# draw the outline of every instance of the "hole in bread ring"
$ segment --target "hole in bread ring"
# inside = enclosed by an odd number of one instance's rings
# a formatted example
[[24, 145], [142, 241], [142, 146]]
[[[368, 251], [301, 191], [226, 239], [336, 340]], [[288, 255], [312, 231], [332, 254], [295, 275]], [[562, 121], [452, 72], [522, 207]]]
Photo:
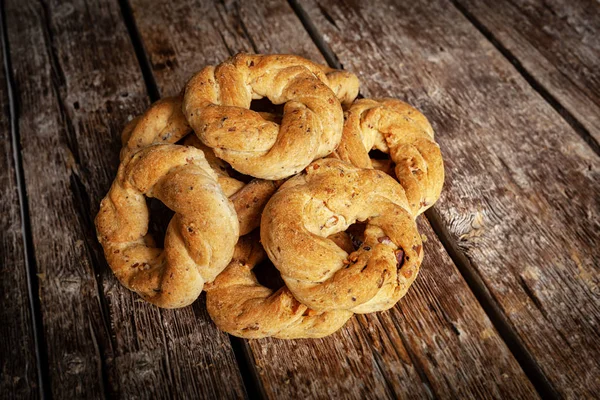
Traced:
[[[341, 161], [333, 159], [322, 159], [311, 164], [305, 172], [287, 181], [271, 199], [264, 210], [261, 222], [261, 240], [269, 257], [280, 272], [286, 284], [297, 299], [311, 308], [320, 311], [342, 309], [360, 313], [378, 311], [390, 308], [404, 295], [416, 277], [422, 258], [421, 239], [402, 187], [392, 178], [380, 171], [369, 169], [360, 169]], [[349, 252], [329, 236], [344, 231], [357, 222], [364, 222], [364, 228], [358, 249]], [[397, 259], [398, 254], [402, 254], [401, 259]]]
[[[231, 259], [239, 231], [239, 225], [234, 208], [217, 183], [217, 177], [206, 161], [202, 151], [190, 147], [166, 144], [158, 144], [140, 150], [120, 166], [117, 176], [108, 193], [101, 203], [96, 222], [98, 237], [110, 267], [122, 284], [141, 295], [144, 299], [161, 307], [169, 308], [182, 307], [191, 303], [199, 296], [205, 282], [210, 282], [225, 268]], [[163, 249], [155, 247], [154, 242], [147, 233], [149, 217], [145, 196], [157, 198], [175, 213], [169, 224], [165, 236]]]
[[[358, 93], [358, 81], [355, 76], [343, 71], [334, 72], [330, 69], [300, 57], [289, 55], [252, 55], [240, 53], [215, 67], [206, 67], [192, 78], [186, 86], [183, 104], [184, 113], [195, 132], [203, 142], [214, 150], [216, 155], [229, 163], [236, 170], [255, 177], [274, 180], [288, 177], [302, 170], [313, 160], [330, 154], [340, 142], [343, 123], [343, 113], [340, 101], [329, 85], [330, 77], [335, 83], [334, 88], [345, 102]], [[252, 100], [266, 98], [275, 105], [284, 104], [281, 122], [277, 123], [250, 109]]]
[[231, 264], [207, 287], [207, 307], [209, 314], [217, 326], [222, 330], [238, 337], [249, 338], [275, 337], [280, 338], [316, 338], [326, 336], [341, 328], [352, 315], [349, 311], [315, 312], [296, 300], [286, 286], [273, 290], [261, 284], [255, 274], [255, 267], [266, 259], [257, 232], [239, 238]]

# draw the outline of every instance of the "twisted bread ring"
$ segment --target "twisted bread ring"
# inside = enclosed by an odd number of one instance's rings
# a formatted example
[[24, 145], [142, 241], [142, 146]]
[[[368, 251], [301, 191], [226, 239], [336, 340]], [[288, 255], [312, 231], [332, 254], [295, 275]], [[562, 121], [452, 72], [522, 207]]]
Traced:
[[[182, 112], [182, 96], [163, 98], [154, 103], [140, 116], [135, 118], [127, 124], [122, 134], [123, 147], [120, 155], [121, 161], [142, 149], [155, 144], [162, 144], [174, 143], [185, 137], [183, 145], [192, 146], [202, 150], [208, 163], [218, 177], [218, 181], [225, 195], [229, 197], [233, 204], [240, 222], [240, 235], [245, 235], [259, 226], [261, 213], [268, 200], [277, 189], [281, 182], [276, 182], [256, 179], [246, 183], [229, 176], [226, 163], [215, 156], [213, 150], [201, 143], [195, 135], [188, 135], [192, 130]], [[260, 113], [266, 118], [275, 118], [265, 113]]]
[[[210, 66], [197, 73], [186, 85], [183, 103], [183, 110], [190, 124], [203, 143], [212, 148], [217, 156], [226, 161], [235, 169], [245, 174], [260, 178], [273, 180], [285, 178], [302, 170], [313, 160], [328, 155], [338, 146], [343, 126], [343, 113], [340, 101], [330, 87], [331, 83], [344, 103], [350, 102], [358, 93], [358, 81], [355, 76], [346, 72], [333, 70], [297, 56], [287, 55], [252, 55], [240, 53], [215, 67]], [[281, 124], [267, 120], [258, 113], [249, 109], [252, 100], [266, 97], [274, 104], [285, 104]]]
[[[122, 284], [155, 305], [166, 308], [182, 307], [192, 303], [199, 296], [205, 282], [210, 282], [225, 268], [231, 259], [239, 232], [239, 225], [233, 206], [222, 191], [217, 182], [217, 177], [206, 161], [203, 153], [196, 148], [167, 144], [158, 144], [139, 150], [119, 166], [117, 176], [106, 197], [102, 200], [96, 222], [98, 238], [104, 249], [105, 256], [111, 268]], [[156, 248], [148, 232], [149, 214], [144, 195], [157, 198], [176, 213], [168, 226], [164, 241], [164, 249]]]
[[229, 266], [207, 288], [207, 309], [213, 321], [222, 330], [236, 336], [246, 338], [258, 338], [271, 337], [291, 339], [296, 338], [317, 338], [329, 335], [342, 327], [351, 316], [351, 312], [342, 310], [326, 312], [317, 312], [298, 302], [287, 287], [274, 291], [260, 284], [253, 273], [253, 268], [266, 258], [257, 236], [252, 234], [240, 238]]
[[[360, 169], [339, 160], [329, 158], [313, 162], [304, 172], [287, 181], [269, 201], [261, 218], [261, 240], [269, 257], [280, 272], [289, 289], [300, 302], [317, 311], [324, 311], [341, 309], [361, 313], [384, 310], [393, 306], [406, 292], [416, 276], [423, 256], [421, 239], [413, 216], [402, 187], [392, 178], [381, 171], [370, 169]], [[366, 223], [363, 240], [359, 248], [349, 254], [328, 237], [335, 233], [344, 231], [357, 221]]]
[[432, 205], [439, 198], [444, 180], [444, 168], [440, 148], [434, 140], [434, 132], [426, 117], [413, 107], [397, 99], [361, 99], [354, 102], [346, 112], [343, 136], [335, 155], [339, 158], [361, 168], [373, 168], [368, 152], [374, 148], [389, 154], [395, 165], [395, 173], [405, 192], [414, 216], [419, 215]]

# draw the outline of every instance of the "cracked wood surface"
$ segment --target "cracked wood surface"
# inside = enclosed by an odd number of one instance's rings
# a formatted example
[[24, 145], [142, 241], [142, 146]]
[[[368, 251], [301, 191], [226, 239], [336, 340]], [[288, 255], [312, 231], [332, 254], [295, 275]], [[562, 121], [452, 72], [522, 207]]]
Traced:
[[[408, 296], [389, 312], [365, 316], [357, 316], [342, 330], [330, 337], [318, 340], [285, 341], [275, 339], [253, 340], [248, 342], [260, 384], [268, 398], [302, 397], [307, 398], [349, 397], [354, 398], [410, 398], [472, 396], [532, 398], [536, 396], [535, 391], [484, 313], [425, 220], [419, 226], [429, 239], [425, 246], [426, 257], [421, 274]], [[150, 0], [132, 0], [130, 5], [159, 90], [166, 95], [178, 93], [187, 79], [204, 66], [217, 63], [239, 51], [294, 53], [325, 63], [323, 58], [289, 5], [284, 1], [268, 1], [255, 4], [240, 1], [212, 2], [190, 1], [151, 7]]]
[[13, 148], [15, 144], [12, 139], [8, 89], [4, 66], [4, 56], [0, 52], [0, 59], [2, 66], [0, 73], [0, 140], [2, 147], [0, 154], [0, 319], [0, 398], [9, 393], [16, 398], [35, 398], [39, 396], [37, 361], [28, 290], [27, 268], [24, 241], [24, 236], [19, 197], [19, 189], [14, 154], [18, 149]]
[[19, 121], [24, 171], [39, 284], [39, 295], [46, 343], [51, 394], [56, 398], [94, 398], [117, 395], [125, 398], [202, 397], [244, 397], [245, 391], [228, 337], [209, 324], [202, 301], [182, 312], [185, 318], [177, 318], [174, 312], [159, 309], [140, 300], [138, 296], [122, 288], [107, 267], [96, 239], [92, 221], [117, 169], [120, 132], [126, 121], [143, 110], [148, 104], [146, 88], [118, 4], [112, 1], [86, 2], [78, 0], [70, 2], [7, 1], [5, 6], [13, 72], [18, 93]]
[[455, 0], [463, 9], [488, 31], [505, 48], [512, 54], [513, 58], [571, 114], [583, 125], [596, 142], [600, 142], [600, 41], [598, 37], [600, 30], [600, 6], [596, 0], [580, 0], [576, 2], [570, 2], [563, 0], [545, 0], [541, 1], [511, 0], [494, 1]]
[[398, 96], [418, 106], [431, 119], [445, 158], [447, 175], [445, 188], [435, 209], [457, 246], [480, 277], [551, 384], [559, 394], [568, 397], [594, 397], [600, 388], [600, 344], [598, 329], [600, 322], [600, 278], [598, 261], [600, 257], [600, 158], [543, 98], [536, 93], [508, 62], [451, 3], [434, 0], [410, 5], [390, 1], [375, 3], [352, 1], [324, 1], [303, 3], [317, 29], [345, 67], [359, 73], [365, 83], [362, 89], [365, 96]]
[[[251, 363], [245, 387], [228, 337], [216, 329], [205, 312], [204, 297], [183, 311], [158, 310], [120, 286], [106, 265], [91, 222], [117, 168], [120, 132], [125, 122], [148, 106], [147, 90], [136, 57], [118, 1], [7, 1], [4, 5], [15, 87], [24, 174], [39, 292], [50, 395], [54, 397], [124, 397], [128, 398], [245, 397], [247, 389], [271, 398], [490, 397], [532, 398], [538, 395], [461, 276], [424, 217], [418, 227], [428, 238], [422, 272], [407, 296], [389, 312], [353, 318], [344, 329], [327, 339], [291, 341], [266, 339], [243, 342]], [[483, 28], [516, 58], [519, 64], [597, 139], [597, 100], [597, 83], [594, 60], [580, 45], [597, 30], [597, 14], [582, 11], [583, 5], [517, 1], [489, 16], [496, 4], [454, 0], [471, 22], [451, 4], [438, 1], [404, 4], [400, 2], [310, 1], [300, 3], [320, 36], [346, 68], [360, 75], [364, 96], [396, 96], [420, 107], [433, 123], [446, 160], [447, 182], [436, 212], [453, 245], [482, 284], [558, 394], [567, 397], [593, 396], [600, 389], [598, 355], [600, 195], [598, 157], [476, 29]], [[237, 51], [294, 53], [325, 62], [288, 2], [184, 1], [161, 4], [147, 0], [131, 0], [131, 7], [159, 94], [176, 95], [190, 76], [205, 65], [217, 63]], [[5, 84], [0, 84], [2, 155], [0, 221], [1, 321], [11, 320], [0, 345], [0, 396], [38, 397], [35, 351], [28, 300], [25, 257]]]

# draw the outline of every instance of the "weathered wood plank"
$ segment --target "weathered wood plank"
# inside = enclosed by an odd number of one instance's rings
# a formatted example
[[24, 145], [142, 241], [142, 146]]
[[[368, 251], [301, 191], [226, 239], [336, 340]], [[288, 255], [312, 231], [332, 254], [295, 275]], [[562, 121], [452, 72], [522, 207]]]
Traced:
[[517, 59], [519, 64], [573, 116], [579, 121], [596, 141], [600, 143], [600, 56], [600, 8], [596, 0], [584, 0], [572, 2], [563, 0], [539, 0], [491, 1], [455, 0], [459, 7], [491, 34], [496, 41]]
[[40, 279], [40, 297], [48, 356], [52, 394], [56, 398], [82, 397], [89, 398], [117, 395], [124, 398], [201, 397], [244, 397], [244, 388], [228, 338], [207, 323], [203, 304], [199, 304], [179, 312], [164, 312], [146, 303], [119, 285], [106, 265], [96, 239], [92, 219], [117, 169], [120, 132], [127, 119], [141, 112], [148, 103], [147, 92], [117, 3], [112, 1], [86, 2], [78, 0], [70, 2], [8, 1], [6, 5], [13, 72], [19, 93], [20, 116], [19, 123], [35, 253]]
[[[321, 58], [317, 49], [303, 31], [301, 37], [296, 37], [301, 26], [287, 4], [280, 1], [269, 1], [260, 5], [238, 3], [237, 1], [182, 1], [171, 4], [162, 4], [158, 5], [146, 0], [130, 0], [133, 15], [141, 36], [159, 90], [162, 96], [174, 95], [180, 92], [187, 81], [193, 74], [207, 65], [215, 65], [239, 51], [290, 52], [317, 60]], [[255, 13], [261, 13], [261, 18], [269, 18], [271, 25], [262, 24]], [[247, 33], [250, 28], [258, 34], [250, 39]], [[281, 37], [277, 41], [277, 48], [272, 41], [275, 36]], [[251, 12], [254, 17], [247, 20], [244, 16]]]
[[[8, 89], [4, 66], [4, 51], [0, 56], [1, 67], [0, 72], [0, 140], [2, 147], [0, 154], [0, 322], [0, 375], [0, 398], [38, 398], [40, 394], [36, 355], [36, 348], [29, 300], [26, 257], [24, 245], [24, 234], [20, 208], [19, 193], [14, 155], [15, 150], [11, 132]], [[4, 39], [1, 44], [4, 50]]]
[[367, 96], [398, 95], [421, 108], [433, 123], [446, 161], [447, 178], [442, 198], [435, 207], [460, 249], [478, 273], [530, 353], [559, 394], [570, 397], [594, 397], [600, 388], [600, 344], [598, 330], [600, 323], [600, 275], [598, 265], [600, 257], [600, 159], [547, 102], [535, 93], [511, 65], [451, 4], [436, 0], [420, 4], [388, 1], [376, 4], [356, 1], [307, 3], [303, 4], [325, 40], [346, 67], [359, 73], [364, 79], [363, 93]]
[[[519, 366], [499, 337], [426, 222], [421, 220], [421, 227], [428, 237], [423, 271], [410, 295], [393, 310], [382, 314], [355, 318], [341, 331], [331, 337], [318, 340], [287, 341], [266, 339], [248, 342], [258, 374], [266, 395], [271, 398], [313, 398], [344, 397], [349, 398], [457, 396], [535, 397], [535, 393]], [[193, 1], [151, 7], [150, 0], [132, 0], [131, 5], [159, 90], [166, 94], [177, 93], [187, 78], [207, 64], [215, 63], [240, 50], [254, 50], [260, 52], [292, 52], [323, 62], [322, 57], [286, 1], [268, 1], [258, 4], [230, 1], [224, 3]]]
[[419, 228], [429, 239], [425, 245], [425, 259], [419, 277], [407, 295], [391, 310], [381, 313], [356, 316], [340, 331], [328, 338], [313, 341], [305, 340], [293, 342], [270, 339], [250, 341], [255, 361], [267, 393], [273, 398], [301, 397], [322, 398], [348, 397], [353, 398], [536, 398], [537, 394], [502, 341], [435, 236], [425, 219], [420, 219]]

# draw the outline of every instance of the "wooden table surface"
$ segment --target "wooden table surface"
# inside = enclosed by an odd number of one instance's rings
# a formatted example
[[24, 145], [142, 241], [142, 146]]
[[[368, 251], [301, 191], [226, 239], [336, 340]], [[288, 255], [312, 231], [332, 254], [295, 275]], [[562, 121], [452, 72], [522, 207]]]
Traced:
[[[600, 394], [600, 7], [596, 0], [491, 0], [369, 1], [289, 0], [248, 1], [56, 0], [6, 0], [2, 2], [2, 68], [0, 79], [0, 361], [0, 398], [358, 398], [592, 398]], [[205, 65], [217, 63], [237, 52], [294, 53], [358, 73], [363, 96], [394, 96], [418, 106], [432, 122], [444, 156], [447, 176], [442, 198], [418, 223], [427, 240], [422, 272], [407, 296], [388, 312], [354, 317], [340, 332], [321, 340], [240, 340], [218, 331], [207, 315], [204, 298], [181, 310], [162, 310], [144, 302], [119, 284], [105, 263], [92, 221], [117, 169], [120, 131], [126, 122], [162, 96], [177, 94], [188, 77]]]

